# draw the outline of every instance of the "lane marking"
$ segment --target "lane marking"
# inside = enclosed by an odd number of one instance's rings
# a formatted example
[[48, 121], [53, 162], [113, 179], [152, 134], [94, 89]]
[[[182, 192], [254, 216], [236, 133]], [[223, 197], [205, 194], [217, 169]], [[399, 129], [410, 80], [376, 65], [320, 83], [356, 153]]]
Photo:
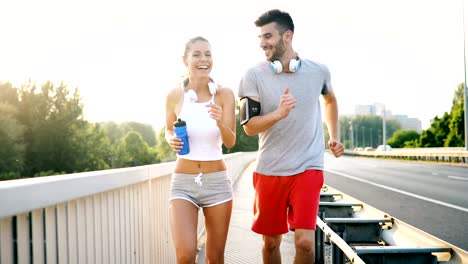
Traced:
[[465, 177], [451, 176], [450, 175], [446, 177], [453, 179], [462, 180], [468, 181], [468, 178]]
[[353, 176], [349, 175], [336, 171], [328, 169], [323, 169], [326, 171], [345, 177], [358, 181], [366, 183], [371, 185], [399, 193], [419, 199], [423, 200], [437, 204], [448, 207], [468, 213], [468, 208], [466, 208], [452, 204], [444, 202], [430, 198], [423, 196], [415, 194], [401, 190], [376, 183], [366, 180]]

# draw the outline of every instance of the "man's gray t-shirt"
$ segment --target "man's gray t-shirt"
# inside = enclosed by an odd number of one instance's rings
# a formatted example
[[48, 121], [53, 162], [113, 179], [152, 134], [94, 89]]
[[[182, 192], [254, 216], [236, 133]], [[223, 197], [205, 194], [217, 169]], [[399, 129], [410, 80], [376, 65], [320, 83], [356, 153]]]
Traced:
[[329, 70], [324, 65], [308, 60], [301, 59], [301, 68], [295, 73], [284, 73], [276, 74], [271, 70], [269, 62], [263, 62], [248, 70], [240, 82], [238, 96], [243, 97], [260, 97], [261, 115], [265, 115], [276, 110], [279, 104], [280, 97], [288, 86], [289, 92], [296, 100], [296, 107], [292, 109], [287, 117], [279, 121], [267, 130], [259, 134], [259, 146], [256, 172], [266, 175], [277, 176], [289, 176], [304, 172], [309, 169], [323, 170], [324, 140], [320, 101], [320, 95], [327, 92], [328, 87], [331, 87]]

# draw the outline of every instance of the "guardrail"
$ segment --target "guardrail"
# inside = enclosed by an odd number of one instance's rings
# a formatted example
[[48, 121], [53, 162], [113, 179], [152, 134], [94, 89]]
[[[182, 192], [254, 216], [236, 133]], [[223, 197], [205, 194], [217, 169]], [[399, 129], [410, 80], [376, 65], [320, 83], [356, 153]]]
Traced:
[[[23, 264], [85, 263], [102, 263], [176, 263], [175, 254], [171, 236], [168, 211], [169, 187], [174, 162], [128, 168], [6, 181], [0, 181], [0, 264], [16, 263]], [[234, 181], [255, 157], [254, 153], [237, 153], [224, 155], [228, 170], [228, 174]], [[199, 221], [198, 233], [202, 232], [204, 221]]]
[[422, 161], [443, 162], [447, 163], [468, 164], [468, 152], [463, 148], [394, 148], [390, 151], [379, 151], [375, 150], [367, 151], [363, 150], [361, 151], [345, 150], [345, 155], [370, 157], [377, 158], [387, 158], [409, 160], [418, 161]]
[[329, 186], [324, 186], [320, 197], [319, 214], [317, 219], [316, 246], [316, 264], [325, 263], [326, 252], [331, 252], [331, 261], [326, 263], [358, 263], [417, 264], [438, 263], [455, 264], [468, 263], [468, 252], [450, 244], [431, 235], [364, 203]]

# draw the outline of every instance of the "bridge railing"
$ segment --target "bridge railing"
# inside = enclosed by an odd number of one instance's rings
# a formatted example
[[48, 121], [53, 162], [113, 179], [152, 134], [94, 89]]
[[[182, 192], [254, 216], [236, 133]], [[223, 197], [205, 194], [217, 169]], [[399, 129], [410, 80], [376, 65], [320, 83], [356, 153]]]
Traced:
[[[111, 263], [175, 263], [174, 247], [172, 243], [168, 211], [169, 187], [174, 162], [136, 167], [25, 179], [0, 182], [0, 264], [17, 263], [21, 264], [64, 263]], [[225, 159], [228, 166], [228, 175], [234, 179], [240, 175], [248, 163], [255, 159], [255, 153], [236, 153], [225, 155]], [[199, 233], [203, 228], [203, 221], [199, 221]]]
[[463, 148], [452, 147], [448, 148], [440, 147], [435, 147], [433, 148], [394, 148], [390, 151], [382, 151], [372, 150], [368, 151], [364, 150], [357, 151], [351, 150], [346, 150], [345, 153], [346, 155], [357, 156], [361, 156], [379, 158], [386, 158], [399, 159], [419, 161], [425, 161], [442, 162], [451, 163], [468, 164], [468, 152]]
[[[437, 238], [404, 222], [335, 189], [329, 186], [325, 186], [322, 191], [317, 222], [318, 229], [316, 233], [316, 264], [325, 263], [326, 257], [332, 258], [327, 263], [339, 264], [346, 263], [376, 263], [399, 264], [408, 263], [415, 264], [438, 263], [455, 264], [468, 263], [468, 252]], [[325, 251], [332, 253], [325, 255]]]

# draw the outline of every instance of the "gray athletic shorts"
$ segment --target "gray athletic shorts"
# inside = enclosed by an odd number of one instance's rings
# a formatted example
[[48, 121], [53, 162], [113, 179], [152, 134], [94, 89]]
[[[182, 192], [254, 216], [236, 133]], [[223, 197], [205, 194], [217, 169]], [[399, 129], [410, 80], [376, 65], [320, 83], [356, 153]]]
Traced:
[[213, 206], [224, 203], [233, 199], [233, 193], [231, 180], [228, 176], [226, 171], [221, 171], [217, 172], [204, 174], [189, 174], [173, 173], [170, 188], [171, 191], [170, 200], [179, 199], [183, 199], [193, 203], [197, 208]]

